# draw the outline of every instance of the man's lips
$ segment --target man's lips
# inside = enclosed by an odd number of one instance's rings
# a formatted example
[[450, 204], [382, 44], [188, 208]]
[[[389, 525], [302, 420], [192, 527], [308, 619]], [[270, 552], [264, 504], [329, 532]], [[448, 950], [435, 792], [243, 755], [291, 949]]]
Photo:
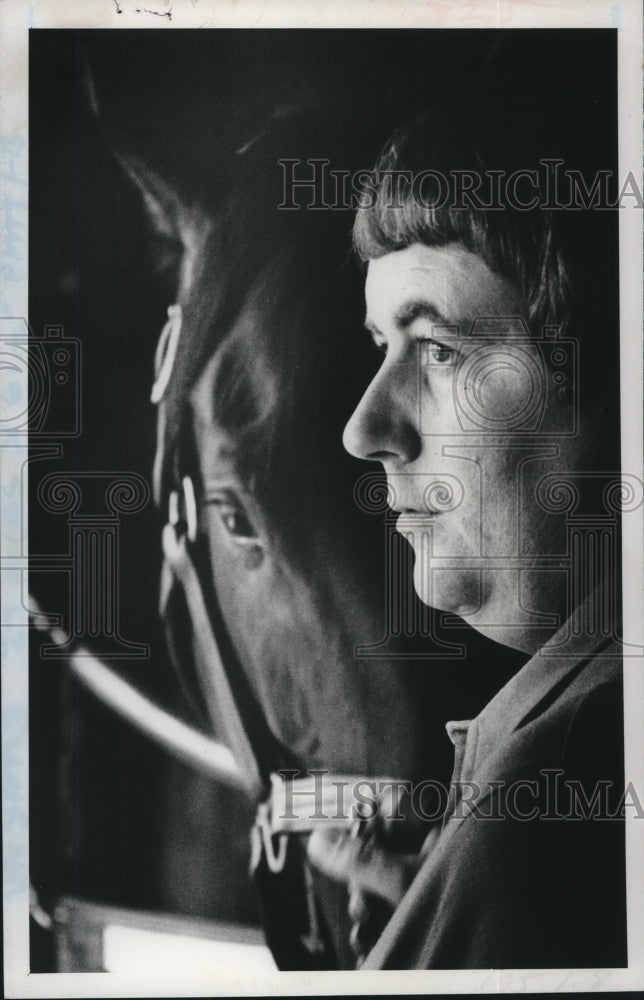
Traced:
[[424, 536], [428, 536], [437, 523], [440, 516], [440, 512], [435, 512], [427, 509], [421, 510], [413, 508], [400, 508], [398, 511], [398, 516], [395, 523], [395, 532], [410, 540], [414, 539], [417, 541]]
[[433, 519], [440, 516], [444, 512], [426, 508], [417, 508], [397, 506], [392, 509], [399, 514], [398, 523], [402, 520], [411, 522], [427, 519]]
[[425, 515], [429, 514], [431, 515], [443, 513], [442, 512], [428, 507], [424, 505], [415, 507], [399, 504], [397, 504], [391, 508], [395, 512], [400, 514], [421, 515]]

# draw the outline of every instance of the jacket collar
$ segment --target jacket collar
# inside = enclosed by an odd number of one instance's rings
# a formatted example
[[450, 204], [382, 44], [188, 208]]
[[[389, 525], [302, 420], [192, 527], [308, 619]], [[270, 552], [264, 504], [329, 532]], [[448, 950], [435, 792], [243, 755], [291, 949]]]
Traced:
[[[606, 603], [612, 596], [608, 583], [604, 582], [582, 602], [573, 614], [555, 634], [498, 692], [475, 719], [476, 739], [472, 739], [477, 765], [517, 728], [526, 717], [553, 688], [579, 667], [580, 662], [596, 655], [616, 642], [611, 634], [600, 628], [605, 616]], [[469, 771], [474, 762], [472, 754], [466, 752], [467, 759], [463, 769]]]

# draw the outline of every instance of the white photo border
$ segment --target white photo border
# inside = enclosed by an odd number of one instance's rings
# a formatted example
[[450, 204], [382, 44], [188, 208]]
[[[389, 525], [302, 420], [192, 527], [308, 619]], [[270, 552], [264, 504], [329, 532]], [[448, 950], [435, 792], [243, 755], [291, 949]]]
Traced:
[[[6, 997], [95, 997], [253, 995], [313, 995], [617, 991], [644, 988], [644, 823], [627, 816], [628, 969], [453, 971], [275, 973], [195, 979], [186, 971], [161, 978], [149, 967], [130, 977], [114, 973], [29, 974], [28, 797], [28, 632], [22, 580], [27, 554], [25, 476], [27, 446], [11, 444], [0, 435], [0, 459], [2, 463], [2, 761], [3, 801], [4, 971]], [[642, 9], [639, 0], [568, 2], [515, 0], [436, 0], [431, 4], [385, 0], [356, 0], [347, 6], [336, 0], [309, 5], [291, 0], [151, 0], [143, 10], [135, 0], [5, 0], [0, 6], [3, 57], [0, 66], [1, 232], [12, 226], [14, 257], [3, 259], [0, 290], [0, 321], [27, 316], [28, 33], [31, 28], [187, 29], [304, 27], [309, 28], [616, 28], [618, 35], [619, 177], [642, 175]], [[622, 470], [642, 478], [642, 210], [628, 207], [620, 215], [620, 275]], [[641, 517], [630, 517], [624, 523], [623, 557], [624, 641], [644, 646], [644, 616], [642, 612], [644, 533]], [[630, 657], [624, 663], [626, 779], [644, 789], [644, 661]]]

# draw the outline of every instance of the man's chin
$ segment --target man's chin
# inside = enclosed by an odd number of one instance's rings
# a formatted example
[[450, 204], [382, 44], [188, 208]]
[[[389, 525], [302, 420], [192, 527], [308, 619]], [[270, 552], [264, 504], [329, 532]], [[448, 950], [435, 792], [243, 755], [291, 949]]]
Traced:
[[434, 609], [465, 617], [476, 614], [481, 609], [481, 591], [479, 575], [456, 569], [442, 569], [431, 572], [422, 572], [418, 561], [416, 561], [413, 578], [415, 591], [421, 601]]

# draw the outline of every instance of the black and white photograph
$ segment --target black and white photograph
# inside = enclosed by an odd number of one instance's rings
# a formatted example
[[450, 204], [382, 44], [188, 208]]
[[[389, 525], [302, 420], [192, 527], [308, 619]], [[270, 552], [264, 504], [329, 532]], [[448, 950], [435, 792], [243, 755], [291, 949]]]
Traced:
[[1, 143], [2, 264], [1, 311], [3, 858], [6, 997], [630, 991], [644, 987], [644, 645], [643, 584], [641, 11], [638, 4], [517, 4], [355, 5], [359, 14], [248, 5], [154, 4], [113, 3], [6, 5]]

